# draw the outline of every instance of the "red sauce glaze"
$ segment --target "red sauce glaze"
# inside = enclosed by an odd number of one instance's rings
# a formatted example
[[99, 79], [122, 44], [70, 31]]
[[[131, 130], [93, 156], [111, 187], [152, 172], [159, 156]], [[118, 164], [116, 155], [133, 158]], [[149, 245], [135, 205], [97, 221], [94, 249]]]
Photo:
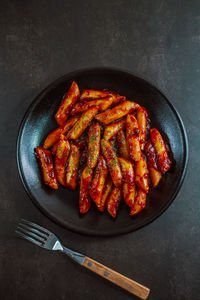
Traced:
[[107, 163], [111, 176], [112, 179], [115, 186], [120, 187], [122, 183], [122, 176], [120, 166], [115, 152], [111, 146], [107, 141], [103, 140], [101, 140], [101, 146], [102, 152], [103, 154], [106, 159]]
[[114, 151], [117, 153], [118, 149], [118, 146], [116, 142], [116, 136], [113, 136], [109, 141], [110, 144]]
[[72, 107], [76, 102], [78, 99], [80, 95], [80, 92], [77, 84], [73, 81], [71, 86], [68, 91], [65, 95], [57, 112], [56, 111], [55, 118], [56, 120], [59, 125], [63, 125], [63, 124], [66, 120]]
[[66, 134], [69, 130], [75, 123], [78, 119], [78, 117], [73, 117], [71, 118], [61, 126], [57, 128], [49, 134], [45, 140], [44, 145], [43, 143], [43, 148], [45, 148], [46, 149], [51, 147], [58, 141], [61, 134]]
[[91, 125], [89, 129], [88, 138], [88, 158], [87, 163], [88, 167], [92, 169], [96, 166], [99, 156], [100, 150], [100, 146], [101, 130], [100, 126], [98, 123], [94, 123], [96, 124]]
[[134, 205], [133, 206], [132, 208], [131, 206], [130, 213], [129, 213], [132, 217], [132, 215], [136, 215], [137, 214], [145, 208], [146, 204], [146, 194], [143, 190], [139, 189], [137, 189], [137, 192]]
[[81, 180], [81, 176], [83, 171], [85, 167], [85, 165], [81, 166], [79, 166], [79, 168], [77, 176], [77, 185], [80, 185]]
[[148, 164], [149, 167], [153, 167], [154, 169], [158, 170], [158, 168], [156, 154], [155, 150], [150, 140], [148, 140], [145, 146], [145, 152]]
[[[90, 90], [84, 90], [84, 92], [85, 96], [89, 96], [90, 94]], [[82, 97], [79, 98], [82, 99]]]
[[136, 204], [140, 205], [142, 209], [146, 206], [146, 193], [140, 189], [137, 189], [136, 200]]
[[112, 217], [115, 218], [117, 214], [118, 209], [119, 209], [122, 193], [121, 194], [121, 189], [116, 187], [114, 187], [111, 192], [109, 196], [106, 204], [107, 210]]
[[70, 145], [68, 141], [66, 140], [64, 140], [64, 136], [62, 134], [57, 145], [57, 148], [55, 158], [55, 171], [57, 179], [60, 183], [61, 184], [64, 186], [66, 185], [65, 182], [65, 170], [66, 164], [70, 149]]
[[55, 144], [59, 139], [60, 134], [64, 133], [63, 132], [64, 126], [65, 125], [61, 126], [50, 133], [47, 137], [45, 141], [43, 146], [45, 149], [49, 148]]
[[120, 104], [116, 106], [111, 109], [97, 115], [96, 116], [95, 118], [99, 121], [107, 125], [114, 121], [118, 120], [129, 113], [133, 111], [139, 107], [139, 104], [136, 103], [132, 101], [125, 101]]
[[115, 98], [113, 102], [113, 105], [120, 104], [126, 100], [126, 97], [125, 96], [121, 96], [113, 93], [110, 95], [113, 95]]
[[88, 154], [88, 150], [87, 145], [86, 145], [84, 150], [81, 152], [80, 159], [79, 163], [80, 167], [85, 165], [87, 162]]
[[112, 105], [113, 101], [111, 96], [108, 96], [108, 97], [100, 99], [89, 99], [85, 101], [81, 101], [75, 104], [72, 109], [70, 115], [76, 115], [82, 113], [86, 111], [92, 106], [97, 106], [99, 108], [99, 112], [107, 109]]
[[114, 122], [110, 124], [106, 127], [105, 126], [103, 138], [106, 140], [109, 140], [119, 132], [120, 130], [125, 128], [126, 124], [126, 120], [127, 119], [123, 118], [122, 119], [116, 122]]
[[39, 159], [42, 170], [44, 183], [53, 189], [58, 189], [58, 185], [57, 180], [55, 174], [53, 163], [52, 156], [50, 151], [42, 148], [40, 147], [35, 148], [35, 150], [38, 159]]
[[73, 190], [75, 190], [78, 182], [78, 169], [76, 166], [73, 170], [73, 172], [71, 174], [70, 181], [68, 185], [67, 183], [67, 187]]
[[88, 110], [83, 113], [78, 120], [70, 130], [66, 136], [67, 139], [76, 140], [81, 136], [89, 125], [92, 120], [95, 116], [98, 111], [98, 107], [96, 106], [91, 106]]
[[86, 100], [103, 99], [107, 97], [112, 96], [113, 100], [113, 105], [117, 105], [115, 104], [120, 103], [126, 99], [126, 97], [124, 96], [122, 96], [114, 92], [110, 91], [106, 89], [102, 90], [104, 91], [94, 90], [85, 90], [81, 93], [80, 100]]
[[86, 100], [92, 99], [103, 98], [109, 96], [109, 93], [105, 91], [96, 90], [92, 90], [88, 89], [90, 90], [83, 90], [80, 97], [80, 100], [83, 100], [88, 99]]
[[100, 156], [99, 159], [95, 172], [91, 187], [90, 191], [90, 195], [93, 200], [96, 204], [98, 206], [100, 205], [102, 194], [105, 182], [108, 172], [108, 170], [106, 162], [104, 158], [105, 157]]
[[127, 142], [124, 131], [122, 130], [120, 130], [117, 134], [117, 143], [120, 156], [124, 158], [129, 159], [129, 153], [128, 149]]
[[89, 192], [90, 185], [92, 180], [93, 170], [88, 168], [86, 165], [82, 173], [80, 187], [79, 207], [79, 210], [81, 214], [85, 214], [89, 209], [91, 205], [91, 200]]
[[141, 151], [139, 137], [139, 130], [136, 118], [132, 115], [127, 115], [126, 129], [126, 133], [127, 143], [129, 151], [130, 157], [135, 161], [139, 161], [141, 158]]
[[103, 212], [105, 208], [106, 202], [110, 193], [111, 193], [112, 188], [113, 184], [110, 176], [109, 174], [106, 179], [106, 182], [105, 182], [103, 191], [100, 203], [101, 204], [97, 206], [97, 207], [99, 211]]
[[76, 146], [75, 145], [71, 145], [70, 153], [67, 166], [66, 177], [66, 186], [70, 189], [75, 190], [77, 185], [78, 179], [78, 173], [80, 156], [80, 152]]
[[145, 193], [147, 193], [149, 192], [148, 177], [148, 173], [147, 164], [144, 155], [142, 155], [141, 158], [141, 160], [137, 162], [135, 162], [135, 182], [137, 185], [139, 187], [144, 190]]
[[125, 203], [130, 207], [132, 207], [134, 205], [135, 199], [135, 184], [133, 183], [124, 183], [123, 186], [123, 194]]
[[55, 156], [57, 150], [58, 142], [56, 143], [52, 146], [51, 151], [52, 155]]
[[167, 172], [170, 168], [172, 163], [169, 158], [167, 148], [165, 143], [161, 135], [157, 129], [156, 128], [152, 128], [150, 131], [150, 137], [153, 145], [155, 149], [158, 162], [158, 165], [161, 172]]
[[130, 184], [134, 183], [134, 171], [133, 166], [130, 161], [124, 158], [118, 158], [118, 159], [120, 163], [121, 168], [123, 177], [122, 181]]
[[107, 89], [103, 89], [103, 91], [107, 92], [111, 95], [115, 97], [116, 99], [114, 102], [114, 104], [124, 102], [122, 101], [126, 100], [126, 97], [124, 96], [122, 96], [118, 94], [114, 91]]
[[80, 150], [84, 149], [88, 142], [88, 137], [86, 136], [82, 136], [84, 135], [80, 136], [80, 138], [76, 139], [78, 140], [73, 141], [73, 144]]
[[136, 137], [137, 136], [138, 138], [140, 130], [137, 128], [130, 128], [132, 127], [127, 124], [127, 129], [129, 132], [129, 134]]
[[141, 106], [137, 111], [136, 116], [137, 121], [138, 123], [138, 127], [140, 131], [139, 134], [140, 143], [141, 147], [141, 150], [145, 149], [144, 148], [145, 143], [146, 139], [146, 135], [147, 121], [148, 116], [147, 112], [145, 108]]

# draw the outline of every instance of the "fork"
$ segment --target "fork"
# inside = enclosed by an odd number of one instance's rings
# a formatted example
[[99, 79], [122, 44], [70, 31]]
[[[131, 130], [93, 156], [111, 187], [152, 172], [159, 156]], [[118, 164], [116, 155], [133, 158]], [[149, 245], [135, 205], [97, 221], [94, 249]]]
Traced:
[[18, 236], [27, 240], [38, 246], [48, 250], [57, 250], [62, 252], [66, 254], [75, 261], [81, 265], [113, 283], [126, 290], [132, 294], [142, 299], [147, 299], [150, 292], [150, 289], [123, 275], [115, 271], [92, 259], [84, 255], [77, 252], [71, 250], [63, 246], [60, 241], [55, 234], [44, 228], [32, 222], [22, 219], [18, 225], [15, 231]]

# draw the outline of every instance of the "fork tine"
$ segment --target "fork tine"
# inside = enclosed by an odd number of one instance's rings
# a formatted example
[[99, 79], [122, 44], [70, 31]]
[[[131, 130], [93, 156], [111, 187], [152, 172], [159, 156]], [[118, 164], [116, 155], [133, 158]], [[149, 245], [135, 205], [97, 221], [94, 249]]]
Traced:
[[38, 225], [32, 222], [28, 221], [24, 219], [21, 219], [21, 221], [30, 226], [32, 226], [41, 231], [44, 233], [49, 234], [47, 235], [51, 234], [51, 232], [45, 228]]
[[37, 246], [41, 246], [41, 243], [38, 241], [30, 237], [29, 237], [22, 233], [17, 230], [15, 230], [15, 233], [20, 236], [20, 237], [25, 239], [37, 245]]
[[28, 230], [36, 234], [45, 239], [49, 238], [48, 237], [48, 235], [43, 233], [40, 231], [34, 228], [29, 225], [23, 224], [24, 223], [20, 223], [17, 225]]
[[17, 230], [19, 230], [23, 233], [26, 234], [42, 243], [45, 241], [44, 238], [42, 238], [36, 234], [35, 234], [30, 231], [23, 228], [18, 225]]

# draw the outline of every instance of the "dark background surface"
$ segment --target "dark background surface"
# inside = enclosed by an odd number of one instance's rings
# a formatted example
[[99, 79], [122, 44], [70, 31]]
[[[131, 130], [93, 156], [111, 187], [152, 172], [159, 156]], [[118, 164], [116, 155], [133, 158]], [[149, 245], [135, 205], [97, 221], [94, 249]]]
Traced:
[[[32, 220], [52, 230], [63, 240], [64, 244], [87, 255], [151, 288], [151, 293], [149, 299], [164, 300], [200, 299], [199, 235], [200, 223], [200, 197], [199, 171], [200, 163], [198, 149], [200, 145], [199, 123], [200, 119], [200, 54], [200, 1], [132, 1], [128, 0], [92, 1], [8, 1], [0, 0], [0, 102], [1, 108], [0, 129], [1, 151], [0, 190], [0, 299], [19, 300], [103, 299], [134, 299], [134, 297], [87, 271], [82, 269], [62, 254], [45, 251], [15, 237], [13, 232], [17, 222], [22, 217]], [[16, 137], [21, 120], [27, 108], [37, 94], [51, 82], [64, 74], [80, 68], [106, 66], [123, 68], [138, 74], [160, 88], [181, 114], [188, 133], [190, 152], [188, 171], [182, 189], [173, 204], [161, 217], [146, 227], [133, 233], [111, 238], [103, 238], [83, 236], [68, 231], [53, 223], [38, 211], [26, 194], [19, 179], [16, 163]]]

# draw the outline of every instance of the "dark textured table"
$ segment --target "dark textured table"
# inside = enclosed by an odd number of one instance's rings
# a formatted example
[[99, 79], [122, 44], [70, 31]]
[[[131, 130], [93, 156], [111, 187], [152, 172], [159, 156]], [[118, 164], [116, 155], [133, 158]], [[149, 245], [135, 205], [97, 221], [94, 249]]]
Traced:
[[[60, 1], [17, 1], [1, 0], [0, 5], [0, 99], [1, 108], [0, 129], [1, 139], [0, 202], [0, 299], [17, 300], [106, 299], [134, 299], [134, 297], [87, 271], [82, 269], [62, 254], [45, 251], [15, 237], [14, 232], [15, 225], [22, 216], [48, 227], [60, 237], [64, 243], [73, 249], [84, 253], [147, 286], [152, 289], [149, 299], [161, 300], [193, 300], [200, 299], [199, 235], [200, 223], [200, 197], [199, 170], [200, 162], [198, 150], [200, 143], [199, 125], [200, 117], [200, 1], [153, 0], [149, 1], [120, 0], [104, 1]], [[172, 205], [160, 218], [144, 228], [133, 233], [111, 238], [103, 238], [84, 236], [68, 231], [54, 224], [35, 207], [25, 192], [19, 179], [16, 162], [16, 137], [21, 120], [27, 108], [37, 94], [50, 83], [65, 73], [81, 68], [93, 66], [106, 66], [117, 67], [129, 70], [147, 79], [160, 88], [180, 112], [188, 133], [190, 152], [188, 171], [182, 188]]]

